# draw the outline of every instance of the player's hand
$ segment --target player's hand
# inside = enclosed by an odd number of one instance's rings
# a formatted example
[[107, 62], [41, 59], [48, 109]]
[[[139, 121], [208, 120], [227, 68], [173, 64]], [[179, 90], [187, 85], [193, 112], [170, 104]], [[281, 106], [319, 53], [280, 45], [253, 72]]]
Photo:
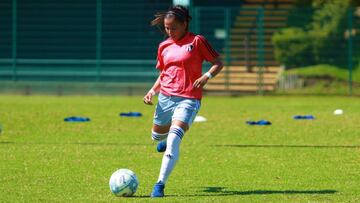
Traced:
[[153, 96], [155, 95], [155, 91], [151, 90], [144, 96], [143, 100], [145, 104], [149, 105], [153, 105], [152, 100]]
[[194, 81], [196, 82], [193, 83], [193, 87], [198, 88], [202, 88], [207, 82], [209, 78], [205, 75], [202, 75], [201, 77]]

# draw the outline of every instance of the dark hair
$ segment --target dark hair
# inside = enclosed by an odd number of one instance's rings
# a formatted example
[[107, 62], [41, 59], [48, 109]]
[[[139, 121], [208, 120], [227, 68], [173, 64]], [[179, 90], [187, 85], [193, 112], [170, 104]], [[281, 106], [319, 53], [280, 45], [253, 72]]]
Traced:
[[183, 6], [179, 5], [175, 5], [175, 6], [169, 8], [168, 11], [164, 12], [157, 12], [155, 15], [155, 19], [151, 21], [151, 25], [153, 26], [157, 26], [163, 33], [165, 33], [164, 26], [164, 19], [169, 18], [174, 18], [179, 22], [183, 23], [187, 22], [189, 24], [192, 18], [189, 14], [189, 12], [187, 8]]

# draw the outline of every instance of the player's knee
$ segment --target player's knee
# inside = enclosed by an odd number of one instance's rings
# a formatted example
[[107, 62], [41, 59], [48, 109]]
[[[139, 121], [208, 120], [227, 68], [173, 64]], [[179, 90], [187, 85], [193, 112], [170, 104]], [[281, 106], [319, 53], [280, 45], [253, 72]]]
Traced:
[[169, 127], [172, 128], [181, 128], [181, 131], [182, 129], [185, 133], [189, 128], [189, 125], [186, 123], [182, 121], [176, 120], [175, 120], [171, 123], [173, 124]]
[[152, 135], [151, 136], [152, 140], [156, 141], [160, 141], [166, 139], [168, 135], [168, 131], [167, 133], [158, 133], [154, 131], [152, 131]]

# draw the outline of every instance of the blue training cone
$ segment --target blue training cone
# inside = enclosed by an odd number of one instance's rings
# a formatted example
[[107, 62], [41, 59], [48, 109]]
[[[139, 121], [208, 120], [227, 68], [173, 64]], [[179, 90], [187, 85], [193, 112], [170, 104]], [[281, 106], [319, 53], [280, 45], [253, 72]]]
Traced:
[[90, 121], [90, 118], [85, 117], [81, 117], [74, 116], [70, 117], [64, 118], [64, 121], [67, 122], [86, 122]]
[[260, 120], [258, 121], [247, 121], [246, 124], [251, 125], [261, 125], [261, 126], [265, 125], [269, 125], [273, 124], [269, 121], [265, 120]]
[[294, 118], [292, 119], [301, 120], [312, 120], [316, 118], [312, 115], [297, 115], [292, 117]]
[[121, 115], [119, 116], [124, 117], [140, 117], [143, 115], [139, 112], [133, 112], [123, 113], [125, 112], [119, 114]]

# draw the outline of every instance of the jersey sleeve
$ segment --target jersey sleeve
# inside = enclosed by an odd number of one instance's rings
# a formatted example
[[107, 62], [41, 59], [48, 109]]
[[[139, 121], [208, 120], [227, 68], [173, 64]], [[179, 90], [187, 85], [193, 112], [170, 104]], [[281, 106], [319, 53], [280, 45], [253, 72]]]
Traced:
[[157, 62], [156, 67], [158, 70], [162, 70], [164, 69], [164, 65], [161, 52], [162, 52], [161, 46], [159, 46], [157, 54]]
[[200, 53], [205, 60], [208, 61], [212, 61], [218, 57], [219, 55], [213, 48], [207, 40], [206, 38], [201, 35], [197, 35], [197, 45], [199, 49]]

